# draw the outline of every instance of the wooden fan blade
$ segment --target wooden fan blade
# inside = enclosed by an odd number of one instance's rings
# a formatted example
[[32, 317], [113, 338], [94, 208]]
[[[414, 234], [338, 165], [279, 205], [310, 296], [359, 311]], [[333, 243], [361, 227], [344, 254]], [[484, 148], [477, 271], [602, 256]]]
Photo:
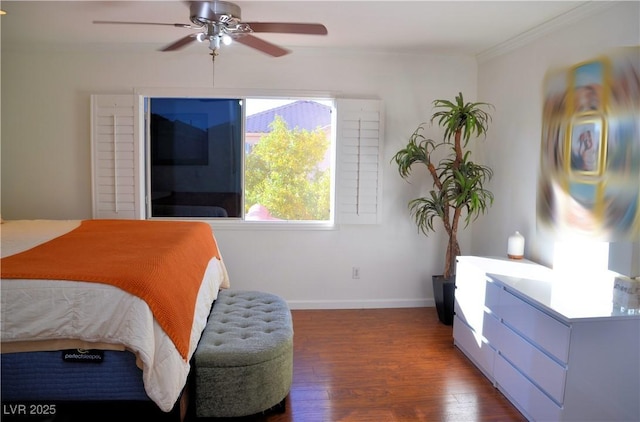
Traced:
[[287, 33], [298, 34], [321, 35], [326, 35], [328, 32], [325, 26], [321, 24], [307, 23], [289, 23], [267, 22], [244, 22], [256, 33], [262, 32], [267, 33]]
[[186, 36], [179, 39], [173, 43], [161, 49], [160, 51], [174, 51], [184, 47], [192, 42], [196, 40], [197, 34], [191, 34]]
[[249, 34], [246, 34], [233, 39], [237, 42], [256, 49], [261, 51], [267, 54], [275, 57], [279, 57], [288, 54], [290, 51], [268, 42]]
[[169, 23], [147, 22], [140, 22], [118, 21], [112, 21], [94, 20], [93, 23], [96, 24], [122, 24], [145, 25], [168, 26], [193, 29], [195, 27], [189, 24], [175, 23]]

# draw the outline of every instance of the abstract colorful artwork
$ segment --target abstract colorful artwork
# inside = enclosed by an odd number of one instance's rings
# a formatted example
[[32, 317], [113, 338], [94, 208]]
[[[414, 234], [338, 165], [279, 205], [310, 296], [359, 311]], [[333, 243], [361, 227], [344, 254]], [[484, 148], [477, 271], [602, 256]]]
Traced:
[[556, 237], [565, 239], [586, 236], [604, 241], [637, 240], [640, 235], [640, 48], [632, 47], [618, 50], [572, 67], [548, 72], [543, 87], [543, 114], [541, 148], [538, 188], [537, 215], [539, 225], [553, 230]]

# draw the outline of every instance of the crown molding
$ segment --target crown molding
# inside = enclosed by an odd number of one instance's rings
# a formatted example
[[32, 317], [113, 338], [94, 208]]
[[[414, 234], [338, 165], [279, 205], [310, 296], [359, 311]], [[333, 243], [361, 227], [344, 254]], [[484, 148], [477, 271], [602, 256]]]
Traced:
[[600, 12], [611, 7], [620, 1], [608, 0], [606, 1], [590, 1], [582, 3], [574, 8], [543, 23], [518, 35], [479, 53], [475, 56], [479, 64], [488, 60], [505, 54], [530, 43], [548, 34]]

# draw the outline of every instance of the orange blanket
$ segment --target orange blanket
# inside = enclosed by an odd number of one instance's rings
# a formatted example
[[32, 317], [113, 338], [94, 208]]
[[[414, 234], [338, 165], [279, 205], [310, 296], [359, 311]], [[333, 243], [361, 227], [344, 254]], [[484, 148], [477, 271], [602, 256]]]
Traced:
[[146, 301], [159, 324], [174, 343], [181, 356], [186, 360], [188, 356], [190, 337], [197, 296], [208, 262], [214, 257], [221, 258], [209, 224], [198, 222], [183, 222], [128, 220], [84, 220], [75, 230], [29, 250], [4, 258], [0, 262], [0, 271], [2, 279], [44, 279], [99, 282], [116, 286]]

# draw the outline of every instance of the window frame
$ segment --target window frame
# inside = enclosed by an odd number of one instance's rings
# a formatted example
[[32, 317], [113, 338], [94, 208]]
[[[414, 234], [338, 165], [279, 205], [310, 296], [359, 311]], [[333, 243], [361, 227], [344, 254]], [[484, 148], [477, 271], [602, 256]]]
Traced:
[[[216, 229], [283, 230], [319, 230], [336, 229], [336, 180], [337, 176], [336, 161], [336, 115], [335, 96], [323, 92], [299, 91], [293, 92], [234, 89], [229, 90], [189, 89], [165, 89], [148, 88], [136, 90], [135, 95], [139, 96], [139, 102], [143, 107], [139, 112], [142, 130], [140, 134], [144, 150], [144, 192], [144, 215], [147, 220], [190, 220], [205, 221]], [[150, 131], [150, 123], [147, 118], [147, 110], [149, 99], [154, 97], [161, 98], [209, 98], [240, 99], [244, 101], [247, 99], [301, 100], [319, 99], [332, 101], [332, 138], [330, 154], [332, 176], [330, 191], [330, 216], [328, 220], [315, 221], [311, 220], [281, 220], [277, 221], [267, 220], [245, 220], [245, 213], [245, 154], [243, 150], [241, 163], [242, 177], [242, 199], [241, 203], [242, 217], [214, 217], [210, 218], [194, 217], [155, 217], [151, 215], [151, 170], [150, 166], [151, 154], [149, 142], [147, 135]], [[246, 104], [242, 105], [242, 135], [244, 143], [246, 116]]]

